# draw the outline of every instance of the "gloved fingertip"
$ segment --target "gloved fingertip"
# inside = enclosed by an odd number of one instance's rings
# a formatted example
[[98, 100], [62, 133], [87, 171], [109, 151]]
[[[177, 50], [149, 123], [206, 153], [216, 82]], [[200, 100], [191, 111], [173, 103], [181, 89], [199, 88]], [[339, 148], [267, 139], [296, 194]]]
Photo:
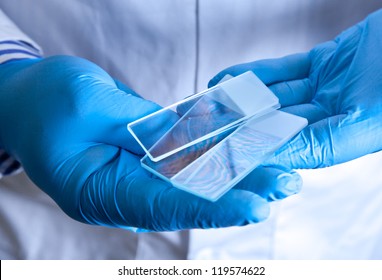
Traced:
[[277, 185], [274, 192], [270, 193], [269, 196], [269, 200], [279, 200], [298, 193], [301, 190], [303, 183], [301, 176], [297, 173], [295, 172], [291, 172], [293, 173], [284, 173], [280, 174], [277, 178]]
[[270, 207], [267, 201], [259, 197], [255, 197], [252, 202], [251, 206], [251, 210], [248, 214], [248, 219], [250, 223], [257, 223], [265, 220], [269, 217], [270, 213]]
[[220, 80], [220, 77], [219, 79], [216, 75], [215, 77], [211, 79], [208, 83], [208, 88], [215, 86]]
[[136, 233], [143, 233], [154, 232], [152, 230], [141, 228], [137, 228]]
[[225, 72], [218, 73], [215, 77], [210, 80], [208, 84], [208, 88], [212, 87], [220, 83], [228, 80], [234, 77], [234, 76]]
[[285, 183], [284, 187], [282, 188], [290, 192], [296, 193], [300, 191], [303, 183], [302, 178], [297, 172], [293, 171], [289, 173], [280, 174], [279, 176], [281, 180], [280, 183], [282, 183], [282, 180], [285, 179], [284, 183]]

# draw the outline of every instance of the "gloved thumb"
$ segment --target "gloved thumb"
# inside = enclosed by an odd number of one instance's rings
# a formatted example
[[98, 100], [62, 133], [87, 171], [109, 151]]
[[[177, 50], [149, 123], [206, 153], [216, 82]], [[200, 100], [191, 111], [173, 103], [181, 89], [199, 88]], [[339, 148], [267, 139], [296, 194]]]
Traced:
[[[136, 154], [142, 154], [143, 151], [139, 145], [127, 129], [127, 124], [161, 109], [161, 107], [152, 101], [146, 100], [140, 97], [132, 90], [122, 84], [118, 83], [118, 87], [110, 85], [102, 85], [102, 88], [97, 92], [104, 91], [104, 93], [100, 95], [98, 102], [99, 105], [97, 110], [93, 110], [97, 114], [96, 118], [92, 118], [94, 122], [95, 138], [90, 140], [97, 142], [117, 146]], [[123, 85], [122, 90], [119, 88]]]

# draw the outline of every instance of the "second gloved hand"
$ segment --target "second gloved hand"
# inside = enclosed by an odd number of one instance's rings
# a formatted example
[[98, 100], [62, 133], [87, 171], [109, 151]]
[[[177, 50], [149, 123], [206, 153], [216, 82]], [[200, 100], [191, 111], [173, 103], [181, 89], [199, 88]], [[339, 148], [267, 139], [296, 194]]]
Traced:
[[268, 164], [282, 165], [291, 168], [313, 168], [330, 166], [348, 161], [382, 149], [382, 9], [369, 16], [363, 21], [342, 33], [334, 40], [319, 45], [306, 54], [297, 54], [278, 59], [265, 60], [233, 66], [221, 72], [211, 80], [210, 86], [216, 84], [224, 75], [229, 74], [235, 76], [249, 70], [255, 72], [270, 88], [279, 98], [284, 111], [299, 115], [308, 119], [310, 125], [277, 152], [275, 157]]

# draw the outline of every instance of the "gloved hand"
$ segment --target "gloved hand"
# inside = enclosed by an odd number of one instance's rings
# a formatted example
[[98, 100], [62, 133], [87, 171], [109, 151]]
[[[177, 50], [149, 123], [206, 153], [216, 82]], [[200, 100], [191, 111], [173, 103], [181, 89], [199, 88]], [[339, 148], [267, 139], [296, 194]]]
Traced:
[[313, 168], [330, 166], [348, 161], [381, 150], [382, 144], [382, 9], [368, 16], [365, 20], [342, 33], [332, 41], [318, 45], [308, 53], [293, 55], [278, 59], [260, 61], [233, 66], [221, 72], [210, 81], [210, 86], [215, 85], [225, 74], [237, 75], [249, 70], [255, 72], [270, 88], [279, 98], [284, 111], [302, 116], [308, 119], [310, 125], [277, 152], [274, 158], [266, 164], [273, 164], [282, 165], [288, 168]]
[[134, 229], [169, 230], [231, 226], [257, 222], [267, 217], [269, 210], [267, 200], [277, 199], [295, 193], [301, 185], [298, 175], [274, 168], [263, 168], [250, 175], [245, 183], [240, 184], [217, 202], [213, 203], [179, 190], [152, 176], [140, 166], [141, 149], [126, 129], [126, 124], [158, 109], [158, 105], [139, 97], [127, 87], [114, 81], [108, 74], [94, 64], [80, 58], [60, 56], [43, 59], [17, 61], [0, 65], [0, 146], [22, 163], [26, 172], [37, 185], [54, 199], [61, 208], [72, 218], [86, 223]]

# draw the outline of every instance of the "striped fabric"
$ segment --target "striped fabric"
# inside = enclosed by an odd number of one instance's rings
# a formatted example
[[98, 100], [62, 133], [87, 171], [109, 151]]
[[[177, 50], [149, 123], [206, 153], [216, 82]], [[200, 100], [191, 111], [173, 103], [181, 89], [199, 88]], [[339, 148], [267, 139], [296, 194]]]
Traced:
[[7, 40], [3, 41], [0, 41], [0, 64], [16, 60], [24, 59], [41, 57], [39, 50], [35, 48], [31, 45], [25, 42], [21, 41], [18, 41]]
[[[24, 41], [5, 40], [0, 42], [0, 64], [8, 63], [9, 62], [24, 59], [36, 58], [41, 57], [41, 53], [36, 48]], [[19, 162], [14, 159], [3, 150], [0, 147], [0, 179], [4, 176], [18, 173], [22, 171], [22, 168]]]

